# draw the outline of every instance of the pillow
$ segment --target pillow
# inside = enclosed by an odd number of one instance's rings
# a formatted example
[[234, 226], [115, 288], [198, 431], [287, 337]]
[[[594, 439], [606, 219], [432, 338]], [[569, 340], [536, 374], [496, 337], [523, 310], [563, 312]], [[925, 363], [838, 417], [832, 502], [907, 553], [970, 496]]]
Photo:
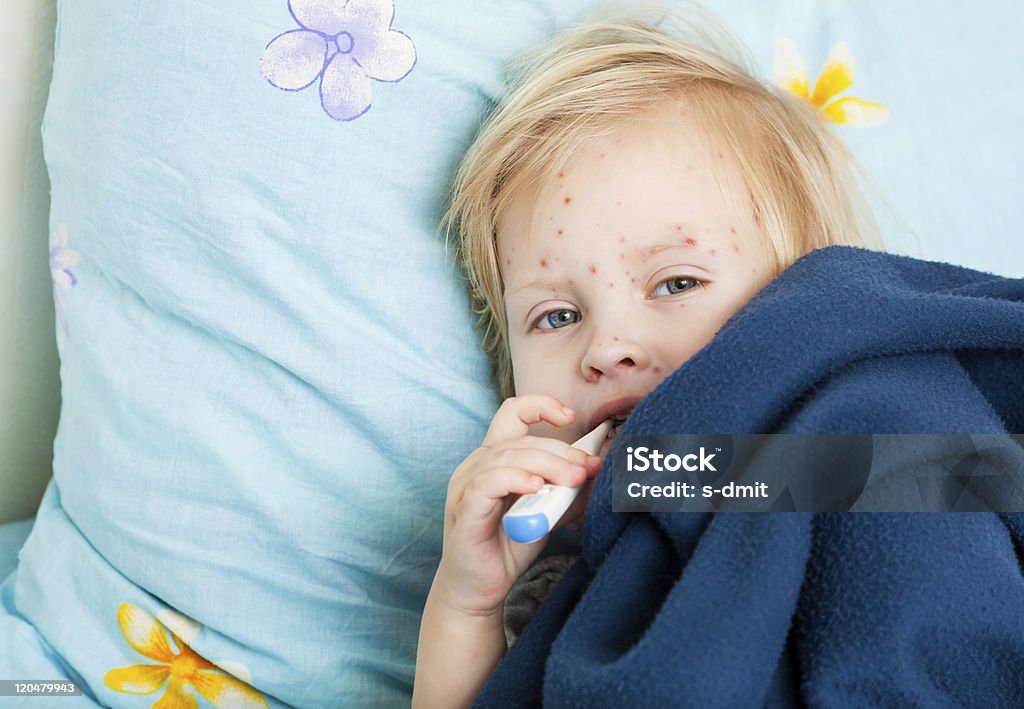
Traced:
[[[129, 705], [133, 694], [202, 696], [221, 705], [363, 706], [408, 704], [420, 612], [440, 551], [442, 502], [449, 473], [481, 439], [497, 403], [458, 278], [435, 231], [453, 169], [490, 104], [500, 94], [502, 61], [586, 14], [585, 0], [468, 3], [349, 0], [143, 4], [129, 0], [88, 1], [60, 5], [55, 67], [43, 133], [52, 186], [51, 242], [63, 402], [54, 455], [54, 474], [15, 576], [13, 600], [56, 662], [104, 705]], [[1007, 132], [1020, 121], [1020, 99], [1005, 92], [1017, 45], [1003, 10], [918, 2], [877, 15], [859, 3], [820, 5], [815, 12], [742, 0], [708, 2], [749, 43], [766, 79], [771, 77], [777, 38], [786, 38], [814, 76], [826, 52], [844, 40], [859, 72], [849, 94], [886, 105], [892, 116], [878, 127], [837, 127], [921, 243], [920, 254], [1007, 273], [1021, 270], [1021, 256], [1002, 236], [1022, 208], [1011, 200], [1012, 172], [1024, 156]], [[0, 632], [0, 671], [27, 646]], [[998, 87], [992, 111], [969, 98]], [[965, 225], [991, 239], [963, 244]]]
[[764, 80], [773, 81], [780, 40], [786, 40], [797, 51], [813, 85], [831, 53], [844, 44], [854, 70], [853, 85], [826, 102], [825, 108], [850, 97], [884, 105], [891, 113], [881, 125], [836, 125], [836, 130], [862, 167], [875, 194], [875, 209], [887, 250], [911, 256], [953, 263], [1011, 277], [1024, 275], [1024, 252], [1019, 235], [1024, 213], [1020, 192], [1024, 147], [1020, 127], [1024, 120], [1024, 94], [1007, 88], [1018, 85], [1018, 69], [1024, 62], [1024, 50], [1017, 35], [1022, 13], [1015, 3], [987, 3], [983, 7], [947, 0], [936, 2], [864, 3], [840, 0], [823, 3], [759, 3], [748, 0], [705, 0], [705, 4], [749, 47]]
[[[585, 14], [585, 0], [545, 0], [524, 6], [492, 1], [415, 3], [389, 0], [141, 3], [131, 0], [92, 0], [59, 6], [54, 74], [42, 133], [52, 185], [51, 240], [63, 403], [54, 452], [54, 475], [25, 548], [13, 592], [17, 608], [104, 705], [127, 705], [139, 691], [239, 697], [254, 705], [367, 706], [408, 704], [420, 614], [440, 552], [444, 492], [450, 472], [481, 440], [497, 403], [462, 285], [437, 229], [453, 170], [502, 84], [500, 68], [507, 58]], [[170, 669], [174, 657], [194, 652], [215, 665], [181, 678]]]

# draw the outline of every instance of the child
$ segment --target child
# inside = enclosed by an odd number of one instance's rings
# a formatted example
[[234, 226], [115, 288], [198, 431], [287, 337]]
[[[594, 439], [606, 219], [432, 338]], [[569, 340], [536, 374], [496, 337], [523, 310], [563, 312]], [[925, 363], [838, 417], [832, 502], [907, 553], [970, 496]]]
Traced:
[[[447, 493], [443, 554], [425, 608], [420, 634], [414, 704], [426, 707], [469, 705], [506, 651], [502, 606], [511, 587], [542, 550], [546, 540], [524, 545], [509, 542], [500, 518], [516, 496], [537, 491], [545, 483], [579, 486], [595, 475], [609, 446], [593, 457], [569, 445], [606, 419], [622, 420], [645, 395], [700, 350], [750, 298], [801, 255], [828, 245], [867, 245], [873, 233], [868, 213], [851, 176], [848, 157], [809, 104], [761, 85], [738, 63], [637, 20], [623, 19], [575, 27], [532, 54], [520, 80], [480, 133], [461, 167], [448, 220], [457, 226], [459, 252], [505, 401], [496, 414], [482, 444], [454, 471]], [[582, 499], [566, 517], [579, 517]]]

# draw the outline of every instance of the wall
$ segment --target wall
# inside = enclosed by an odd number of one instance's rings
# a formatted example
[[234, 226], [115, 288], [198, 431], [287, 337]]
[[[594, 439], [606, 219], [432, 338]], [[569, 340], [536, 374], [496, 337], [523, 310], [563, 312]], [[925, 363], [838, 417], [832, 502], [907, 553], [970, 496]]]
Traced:
[[4, 4], [4, 20], [0, 29], [0, 258], [0, 523], [33, 515], [51, 472], [52, 446], [59, 414], [59, 368], [55, 341], [54, 314], [48, 263], [49, 184], [43, 160], [40, 130], [52, 69], [56, 0], [7, 0]]

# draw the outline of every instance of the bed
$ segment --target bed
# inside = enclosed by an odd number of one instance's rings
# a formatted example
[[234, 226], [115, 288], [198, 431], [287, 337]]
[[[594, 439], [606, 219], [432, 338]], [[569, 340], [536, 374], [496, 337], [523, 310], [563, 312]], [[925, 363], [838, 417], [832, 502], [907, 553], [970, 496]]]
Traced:
[[[15, 394], [0, 397], [0, 495], [0, 679], [73, 679], [82, 687], [81, 706], [150, 706], [164, 695], [219, 706], [403, 706], [409, 702], [420, 613], [440, 550], [442, 506], [447, 476], [482, 437], [498, 401], [459, 279], [436, 227], [458, 158], [502, 89], [502, 62], [589, 12], [588, 0], [517, 2], [291, 1], [157, 4], [126, 0], [43, 3], [17, 16], [39, 41], [6, 65], [22, 72], [19, 124], [2, 128], [27, 156], [4, 166], [6, 198], [23, 207], [3, 224], [21, 246], [0, 253], [3, 282], [24, 284], [33, 304], [3, 311], [3, 364]], [[766, 4], [747, 0], [711, 0], [705, 4], [744, 40], [764, 81], [776, 80], [778, 56], [803, 64], [812, 80], [840, 44], [857, 67], [853, 86], [822, 104], [854, 97], [884, 106], [887, 119], [835, 125], [886, 201], [875, 200], [884, 237], [892, 251], [1018, 277], [1024, 273], [1019, 191], [1024, 103], [1012, 87], [1024, 56], [1014, 33], [1022, 18], [1012, 2], [978, 8], [919, 0], [884, 8], [851, 2]], [[194, 656], [196, 670], [182, 674], [175, 663]]]

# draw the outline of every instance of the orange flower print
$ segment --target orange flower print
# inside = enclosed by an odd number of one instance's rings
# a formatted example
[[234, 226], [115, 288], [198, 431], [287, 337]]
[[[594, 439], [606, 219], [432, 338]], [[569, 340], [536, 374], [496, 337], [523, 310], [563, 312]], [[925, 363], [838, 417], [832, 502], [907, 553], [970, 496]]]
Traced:
[[[142, 608], [129, 603], [122, 603], [118, 609], [118, 622], [125, 639], [136, 651], [157, 664], [140, 664], [109, 670], [104, 677], [105, 684], [115, 691], [132, 694], [152, 694], [167, 686], [158, 701], [152, 705], [153, 709], [197, 709], [198, 703], [193, 690], [214, 706], [223, 709], [269, 707], [262, 695], [248, 684], [197, 654], [171, 627], [187, 635], [191, 642], [200, 626], [185, 616], [169, 611], [160, 612], [163, 624]], [[177, 653], [168, 640], [168, 633], [177, 648]], [[241, 665], [234, 663], [237, 668], [248, 674]]]
[[836, 96], [851, 86], [854, 80], [854, 67], [852, 57], [845, 42], [840, 42], [832, 47], [811, 93], [808, 76], [799, 53], [793, 43], [789, 39], [779, 38], [776, 43], [774, 65], [776, 86], [806, 100], [813, 105], [824, 118], [834, 123], [861, 126], [877, 125], [887, 120], [890, 114], [889, 110], [883, 105], [852, 97], [846, 97], [832, 101]]

